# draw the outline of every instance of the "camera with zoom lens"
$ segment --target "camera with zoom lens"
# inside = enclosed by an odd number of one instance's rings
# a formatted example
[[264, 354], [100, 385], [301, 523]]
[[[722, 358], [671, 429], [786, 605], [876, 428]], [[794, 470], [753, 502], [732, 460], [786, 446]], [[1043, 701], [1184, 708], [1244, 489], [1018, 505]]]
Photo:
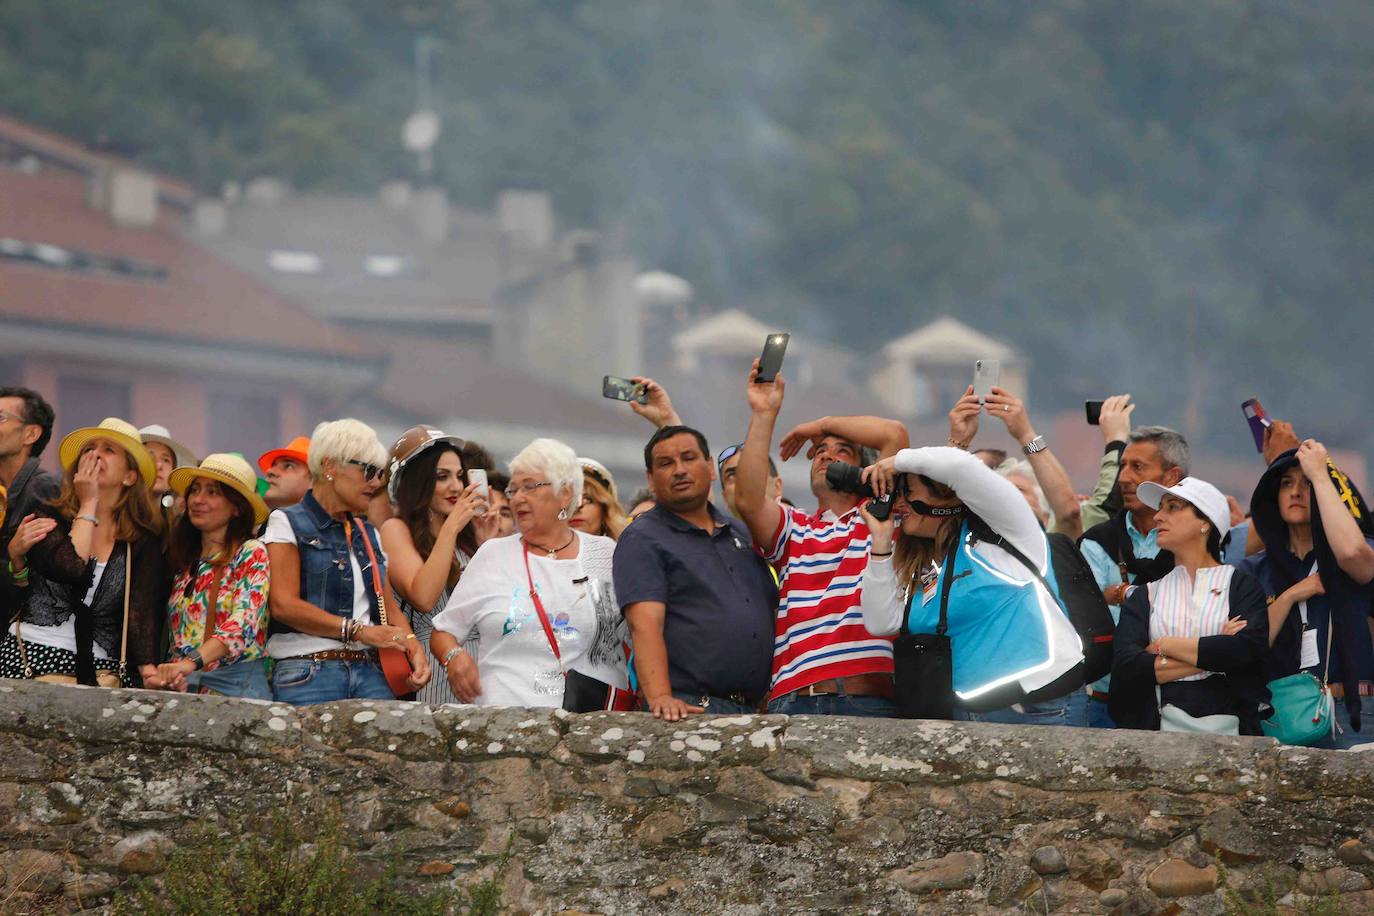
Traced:
[[875, 497], [872, 487], [862, 480], [863, 470], [856, 466], [835, 460], [826, 469], [826, 483], [832, 490], [854, 494], [872, 500], [867, 507], [868, 512], [876, 519], [882, 521], [889, 517], [892, 510], [896, 487], [883, 497]]

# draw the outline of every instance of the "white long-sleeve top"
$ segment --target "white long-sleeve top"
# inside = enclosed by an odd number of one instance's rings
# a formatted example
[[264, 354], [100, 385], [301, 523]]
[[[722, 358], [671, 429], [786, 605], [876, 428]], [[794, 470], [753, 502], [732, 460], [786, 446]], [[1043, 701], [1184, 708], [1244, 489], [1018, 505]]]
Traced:
[[[1029, 559], [1047, 579], [1051, 573], [1046, 535], [1024, 498], [1014, 485], [986, 467], [975, 455], [949, 446], [899, 450], [893, 462], [897, 472], [920, 474], [953, 488], [964, 505]], [[905, 611], [907, 583], [896, 583], [892, 557], [870, 557], [865, 571], [861, 605], [866, 628], [875, 635], [889, 635], [899, 632]], [[1022, 687], [1028, 691], [1046, 685], [1082, 659], [1081, 643], [1068, 618], [1062, 613], [1054, 615], [1053, 663], [1047, 668], [1021, 680]], [[1035, 577], [1022, 563], [1000, 546], [980, 541], [971, 550], [984, 565], [1016, 584], [1034, 581]]]

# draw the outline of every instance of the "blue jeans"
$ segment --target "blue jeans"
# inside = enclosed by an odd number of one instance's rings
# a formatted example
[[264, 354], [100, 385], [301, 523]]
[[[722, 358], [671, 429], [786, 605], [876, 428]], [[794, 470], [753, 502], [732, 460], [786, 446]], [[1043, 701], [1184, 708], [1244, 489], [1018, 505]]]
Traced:
[[[714, 696], [709, 696], [709, 704], [705, 708], [706, 714], [755, 714], [759, 711], [757, 705], [750, 706], [724, 697]], [[682, 691], [673, 691], [674, 697], [692, 705], [701, 706], [703, 698], [701, 694], [694, 694]]]
[[225, 696], [269, 700], [274, 698], [266, 676], [266, 660], [260, 658], [223, 665], [210, 672], [200, 671], [187, 676], [186, 680], [192, 690], [204, 687], [217, 694]]
[[1329, 736], [1313, 747], [1328, 749], [1344, 750], [1362, 744], [1374, 743], [1374, 697], [1361, 697], [1361, 731], [1357, 733], [1352, 729], [1348, 712], [1343, 700], [1336, 700], [1336, 720], [1343, 732], [1333, 738]]
[[795, 715], [833, 715], [863, 717], [896, 717], [897, 711], [892, 700], [877, 696], [850, 696], [842, 694], [807, 696], [797, 690], [769, 702], [767, 707], [770, 714]]
[[276, 661], [273, 676], [273, 695], [276, 700], [298, 706], [348, 699], [368, 699], [391, 700], [395, 698], [381, 670], [380, 664], [374, 660], [366, 661], [323, 660], [304, 658], [288, 658]]
[[1040, 703], [1023, 703], [1012, 706], [980, 713], [959, 709], [955, 710], [955, 720], [1009, 724], [1044, 725], [1069, 725], [1069, 697], [1066, 696]]

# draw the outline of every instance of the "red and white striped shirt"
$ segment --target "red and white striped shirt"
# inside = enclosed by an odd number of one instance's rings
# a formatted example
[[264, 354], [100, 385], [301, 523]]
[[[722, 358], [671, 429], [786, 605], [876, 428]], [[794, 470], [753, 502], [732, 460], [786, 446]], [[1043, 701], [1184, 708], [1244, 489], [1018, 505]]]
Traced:
[[872, 537], [857, 507], [838, 517], [828, 510], [814, 516], [784, 506], [768, 557], [780, 575], [780, 603], [776, 617], [772, 683], [770, 700], [824, 680], [874, 673], [893, 673], [892, 637], [874, 637], [865, 627], [860, 606], [862, 581]]

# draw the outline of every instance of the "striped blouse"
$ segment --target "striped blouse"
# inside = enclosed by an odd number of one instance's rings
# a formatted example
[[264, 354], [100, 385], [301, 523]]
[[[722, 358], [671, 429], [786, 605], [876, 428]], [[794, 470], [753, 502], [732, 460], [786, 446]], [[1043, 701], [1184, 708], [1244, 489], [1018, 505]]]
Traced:
[[[1195, 580], [1190, 580], [1186, 567], [1179, 565], [1164, 577], [1147, 585], [1151, 609], [1150, 640], [1154, 641], [1166, 636], [1193, 638], [1220, 635], [1224, 625], [1230, 616], [1230, 588], [1234, 567], [1223, 565], [1198, 569]], [[1179, 680], [1203, 680], [1212, 673], [1205, 671]]]

